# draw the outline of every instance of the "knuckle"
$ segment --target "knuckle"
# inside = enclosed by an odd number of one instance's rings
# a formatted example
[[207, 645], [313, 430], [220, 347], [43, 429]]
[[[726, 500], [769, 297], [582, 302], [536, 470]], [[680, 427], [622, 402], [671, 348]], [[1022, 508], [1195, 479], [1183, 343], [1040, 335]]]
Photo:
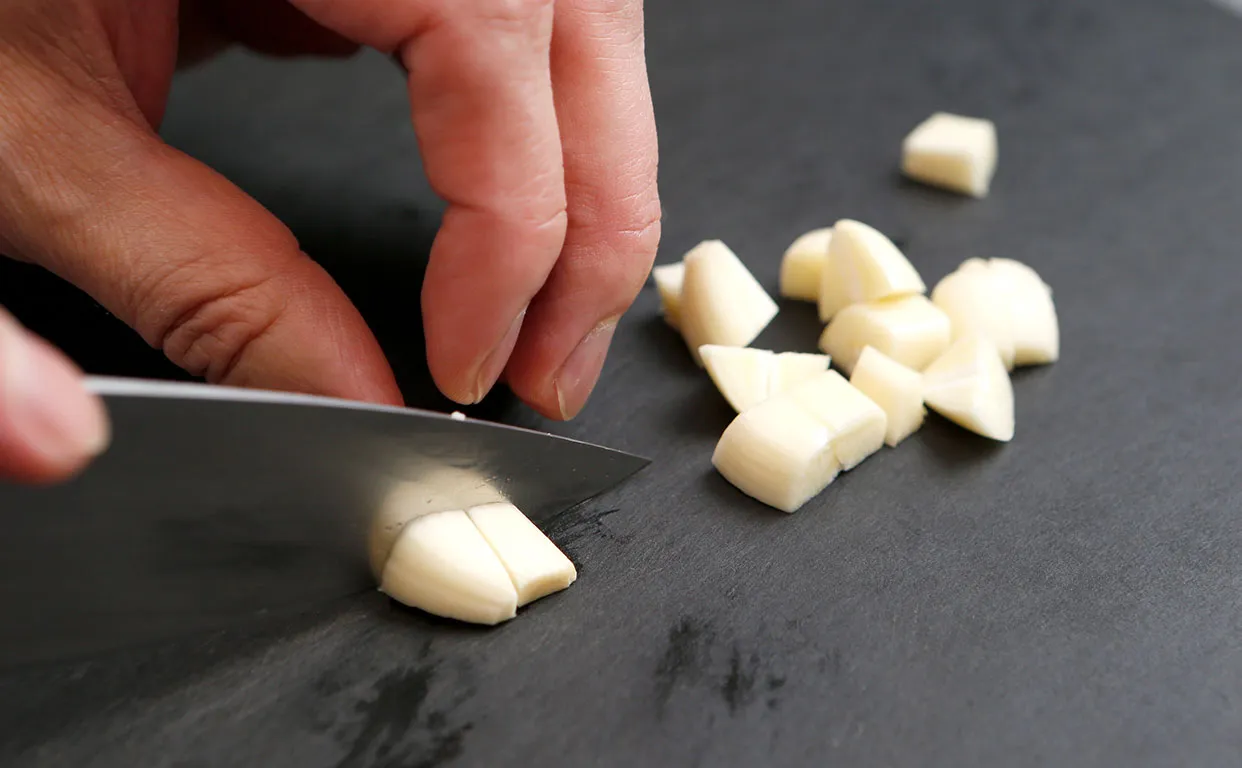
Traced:
[[646, 202], [623, 205], [625, 212], [620, 220], [620, 224], [606, 236], [611, 242], [612, 250], [622, 256], [627, 263], [633, 265], [636, 274], [642, 269], [637, 281], [639, 285], [646, 280], [647, 274], [654, 260], [662, 234], [662, 213], [658, 198]]
[[226, 380], [244, 357], [248, 348], [274, 326], [285, 312], [286, 300], [282, 291], [272, 290], [271, 277], [266, 277], [243, 285], [233, 284], [196, 290], [165, 311], [163, 320], [144, 330], [144, 335], [161, 348], [169, 359], [193, 375], [200, 376], [214, 383]]
[[541, 19], [552, 12], [555, 0], [476, 0], [475, 7], [475, 13], [485, 20], [506, 23], [513, 23], [522, 24]]
[[571, 0], [572, 7], [576, 11], [611, 25], [623, 25], [627, 27], [642, 26], [644, 9], [642, 0]]
[[613, 253], [637, 261], [649, 258], [653, 260], [661, 237], [662, 209], [655, 180], [651, 179], [636, 192], [609, 200], [598, 192], [591, 196], [580, 190], [576, 198], [581, 202], [575, 207], [572, 225], [583, 235], [605, 246]]
[[532, 238], [556, 240], [558, 249], [563, 241], [568, 225], [568, 215], [566, 203], [563, 198], [540, 207], [522, 219], [519, 225], [522, 230]]
[[616, 206], [607, 226], [577, 227], [574, 236], [574, 241], [584, 255], [577, 265], [581, 275], [572, 282], [588, 286], [591, 293], [606, 295], [613, 309], [624, 309], [640, 291], [647, 278], [658, 249], [662, 230], [662, 215], [658, 197], [645, 195], [622, 201]]
[[531, 244], [543, 251], [559, 251], [564, 243], [569, 220], [566, 202], [563, 196], [554, 196], [508, 215], [495, 213], [501, 220], [506, 221], [506, 228], [517, 241]]

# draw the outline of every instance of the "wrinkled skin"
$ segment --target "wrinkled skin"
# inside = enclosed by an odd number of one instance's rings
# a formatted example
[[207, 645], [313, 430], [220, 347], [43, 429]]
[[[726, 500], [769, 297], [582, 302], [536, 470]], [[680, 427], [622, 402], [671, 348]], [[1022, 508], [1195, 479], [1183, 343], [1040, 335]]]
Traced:
[[[421, 301], [430, 370], [442, 392], [459, 403], [478, 402], [502, 376], [517, 395], [549, 418], [568, 419], [579, 411], [596, 383], [616, 322], [646, 280], [660, 236], [656, 136], [645, 67], [642, 0], [139, 0], [0, 0], [0, 253], [45, 267], [89, 293], [182, 368], [215, 383], [315, 393], [389, 404], [402, 399], [388, 365], [367, 325], [330, 277], [301, 251], [293, 235], [263, 207], [208, 167], [164, 144], [157, 136], [174, 69], [237, 42], [269, 55], [348, 56], [364, 45], [395, 56], [406, 67], [413, 122], [430, 184], [448, 205], [427, 269]], [[107, 419], [99, 403], [82, 391], [76, 367], [0, 311], [0, 476], [46, 482], [71, 475], [107, 444]]]

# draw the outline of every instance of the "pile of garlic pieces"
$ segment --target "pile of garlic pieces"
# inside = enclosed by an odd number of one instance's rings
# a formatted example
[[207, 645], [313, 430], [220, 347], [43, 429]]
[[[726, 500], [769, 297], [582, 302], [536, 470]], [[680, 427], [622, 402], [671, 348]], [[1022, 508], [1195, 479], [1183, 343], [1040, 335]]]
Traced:
[[578, 577], [572, 561], [515, 506], [508, 503], [490, 503], [466, 509], [424, 514], [406, 522], [395, 539], [379, 571], [380, 590], [401, 603], [439, 616], [483, 625], [495, 625], [514, 618], [519, 608], [570, 586]]
[[[1008, 258], [968, 259], [935, 286], [930, 297], [919, 273], [888, 236], [861, 222], [846, 219], [800, 236], [783, 254], [779, 291], [785, 298], [815, 302], [825, 326], [818, 345], [825, 354], [778, 352], [748, 347], [779, 311], [776, 304], [741, 261], [722, 241], [704, 241], [688, 252], [682, 262], [653, 269], [666, 323], [681, 332], [693, 356], [738, 414], [719, 439], [712, 463], [730, 483], [763, 503], [791, 513], [884, 445], [895, 446], [922, 426], [927, 407], [968, 430], [1000, 442], [1014, 436], [1014, 401], [1009, 372], [1016, 366], [1052, 363], [1059, 357], [1059, 327], [1050, 287], [1028, 266]], [[995, 167], [995, 136], [989, 122], [937, 114], [916, 128], [903, 145], [903, 167], [911, 176], [966, 194], [984, 197]]]

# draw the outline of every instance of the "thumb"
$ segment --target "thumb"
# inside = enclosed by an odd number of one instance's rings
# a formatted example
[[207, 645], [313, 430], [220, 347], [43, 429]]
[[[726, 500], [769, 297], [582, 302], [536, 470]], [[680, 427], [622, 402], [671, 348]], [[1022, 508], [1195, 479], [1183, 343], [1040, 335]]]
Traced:
[[0, 246], [47, 268], [83, 289], [188, 372], [214, 383], [312, 393], [390, 404], [400, 404], [402, 398], [378, 343], [353, 305], [325, 271], [301, 252], [293, 235], [256, 201], [209, 168], [163, 143], [144, 122], [111, 100], [75, 92], [76, 86], [32, 73], [20, 97], [0, 117], [0, 140], [8, 133], [18, 151], [5, 159], [1, 140], [0, 185]]
[[81, 373], [70, 361], [45, 342], [27, 332], [7, 313], [0, 309], [0, 477], [29, 482], [43, 482], [63, 479], [75, 472], [106, 447], [109, 438], [108, 421], [101, 401], [86, 391], [81, 383]]

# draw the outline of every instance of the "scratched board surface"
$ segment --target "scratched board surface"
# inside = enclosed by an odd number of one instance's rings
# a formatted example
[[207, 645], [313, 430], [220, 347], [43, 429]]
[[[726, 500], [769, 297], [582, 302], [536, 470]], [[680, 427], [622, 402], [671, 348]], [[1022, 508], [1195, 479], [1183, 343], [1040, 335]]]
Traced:
[[[1242, 446], [1242, 257], [1242, 19], [1200, 0], [878, 1], [653, 0], [648, 6], [650, 67], [660, 124], [665, 232], [660, 261], [672, 261], [701, 238], [724, 238], [773, 290], [781, 251], [799, 233], [846, 216], [870, 222], [897, 238], [930, 283], [969, 256], [1009, 256], [1032, 263], [1056, 289], [1065, 349], [1058, 365], [1016, 374], [1017, 439], [998, 448], [934, 419], [906, 444], [873, 457], [791, 518], [745, 499], [710, 471], [709, 454], [731, 413], [659, 318], [656, 296], [647, 288], [621, 326], [602, 385], [582, 418], [555, 430], [653, 457], [653, 466], [621, 488], [545, 524], [581, 569], [579, 583], [491, 632], [436, 621], [371, 595], [299, 619], [0, 677], [0, 763], [17, 766], [157, 766], [752, 765], [1237, 765], [1242, 759], [1242, 505], [1237, 462]], [[164, 132], [170, 140], [223, 170], [280, 215], [357, 300], [390, 355], [412, 403], [430, 404], [417, 319], [418, 275], [440, 211], [422, 179], [397, 73], [377, 55], [341, 63], [276, 64], [233, 54], [178, 81]], [[0, 299], [97, 373], [174, 374], [95, 306], [28, 269], [7, 264], [0, 273]], [[993, 117], [998, 125], [1002, 160], [990, 199], [967, 201], [901, 182], [894, 169], [900, 138], [938, 108]], [[811, 351], [819, 328], [810, 306], [786, 305], [759, 345]], [[475, 412], [524, 424], [541, 423], [501, 396]]]

